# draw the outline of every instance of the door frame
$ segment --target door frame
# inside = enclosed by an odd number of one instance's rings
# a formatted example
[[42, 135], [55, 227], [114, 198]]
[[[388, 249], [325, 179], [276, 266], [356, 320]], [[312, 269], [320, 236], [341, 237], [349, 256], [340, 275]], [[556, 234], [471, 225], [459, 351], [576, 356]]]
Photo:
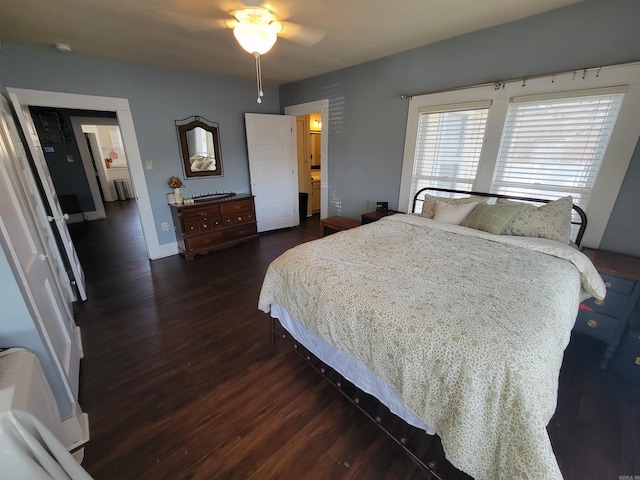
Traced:
[[87, 214], [85, 215], [87, 219], [106, 218], [105, 210], [98, 183], [99, 182], [95, 177], [93, 162], [95, 161], [96, 165], [95, 168], [100, 178], [101, 186], [106, 199], [105, 188], [109, 187], [103, 183], [102, 176], [102, 162], [99, 166], [100, 158], [99, 152], [93, 154], [98, 157], [93, 160], [85, 141], [83, 126], [115, 126], [119, 127], [117, 119], [108, 117], [84, 117], [81, 115], [73, 115], [70, 117], [75, 139], [78, 147], [92, 195], [93, 200], [96, 207], [96, 213], [102, 213], [102, 216], [91, 217]]
[[115, 112], [116, 114], [129, 164], [129, 169], [138, 212], [149, 259], [156, 259], [176, 253], [172, 251], [163, 251], [160, 246], [154, 223], [154, 218], [144, 172], [132, 115], [128, 100], [124, 98], [98, 96], [13, 88], [7, 87], [7, 92], [16, 96], [22, 106], [38, 106], [54, 108], [107, 111]]
[[329, 99], [320, 100], [301, 104], [286, 106], [283, 111], [287, 115], [297, 116], [310, 114], [320, 112], [322, 125], [321, 136], [321, 149], [322, 153], [321, 160], [321, 195], [320, 218], [323, 219], [327, 217], [328, 210], [329, 164], [329, 151], [328, 147], [329, 133]]

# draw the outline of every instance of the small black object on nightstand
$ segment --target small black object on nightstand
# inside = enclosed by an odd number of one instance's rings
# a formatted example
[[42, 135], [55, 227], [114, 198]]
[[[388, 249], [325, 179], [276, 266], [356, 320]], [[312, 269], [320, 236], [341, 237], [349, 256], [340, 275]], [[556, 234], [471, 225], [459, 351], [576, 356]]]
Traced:
[[389, 212], [388, 211], [388, 202], [377, 202], [376, 205], [376, 212], [385, 213]]

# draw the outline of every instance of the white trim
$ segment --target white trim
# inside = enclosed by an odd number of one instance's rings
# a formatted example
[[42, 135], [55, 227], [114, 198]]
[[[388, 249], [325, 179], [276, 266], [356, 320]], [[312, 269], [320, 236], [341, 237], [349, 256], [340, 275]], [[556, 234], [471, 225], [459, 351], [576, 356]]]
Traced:
[[322, 129], [321, 132], [321, 163], [320, 167], [321, 175], [321, 206], [320, 215], [321, 219], [327, 218], [328, 208], [328, 190], [329, 184], [328, 180], [329, 176], [329, 151], [328, 147], [329, 139], [329, 99], [324, 99], [302, 104], [287, 106], [283, 109], [285, 114], [294, 116], [305, 115], [320, 112]]
[[640, 64], [625, 65], [588, 70], [583, 79], [583, 72], [546, 77], [507, 83], [504, 87], [496, 90], [492, 85], [412, 97], [409, 104], [398, 206], [400, 211], [408, 211], [412, 200], [408, 198], [410, 190], [419, 114], [421, 108], [441, 105], [488, 100], [493, 100], [487, 124], [487, 140], [482, 153], [474, 190], [488, 191], [493, 177], [493, 170], [499, 149], [502, 127], [511, 98], [526, 95], [551, 95], [561, 92], [587, 91], [601, 88], [629, 86], [599, 173], [592, 190], [587, 211], [589, 224], [581, 245], [598, 249], [604, 233], [640, 134]]
[[130, 109], [128, 100], [123, 98], [106, 97], [12, 88], [7, 88], [8, 93], [16, 95], [20, 103], [25, 106], [40, 106], [56, 108], [70, 108], [84, 110], [112, 111], [116, 112], [129, 164], [130, 173], [140, 220], [149, 258], [154, 259], [163, 257], [155, 227], [153, 214], [134, 126], [133, 118]]
[[[98, 183], [95, 177], [93, 167], [88, 149], [84, 141], [84, 134], [82, 130], [82, 125], [85, 118], [77, 117], [71, 117], [72, 127], [83, 165], [91, 193], [95, 208], [94, 212], [85, 212], [94, 214], [96, 218], [106, 218], [106, 214], [100, 193]], [[115, 123], [115, 118], [111, 120]]]
[[176, 241], [169, 243], [160, 245], [158, 256], [154, 258], [156, 259], [171, 256], [179, 254], [178, 245]]

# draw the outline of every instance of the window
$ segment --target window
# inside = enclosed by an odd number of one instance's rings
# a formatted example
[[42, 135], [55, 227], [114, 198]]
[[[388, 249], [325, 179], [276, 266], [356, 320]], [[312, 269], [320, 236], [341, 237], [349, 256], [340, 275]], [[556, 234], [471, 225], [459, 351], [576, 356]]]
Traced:
[[421, 109], [419, 120], [412, 179], [411, 196], [425, 186], [470, 190], [474, 184], [485, 134], [486, 125], [490, 101], [469, 105], [455, 105]]
[[490, 192], [553, 199], [572, 195], [576, 204], [586, 209], [590, 193], [601, 165], [623, 98], [623, 93], [600, 93], [595, 95], [545, 99], [515, 98], [511, 100], [506, 117], [493, 180]]
[[583, 242], [585, 246], [597, 248], [604, 233], [640, 134], [640, 63], [613, 66], [451, 90], [411, 97], [409, 105], [398, 209], [407, 212], [411, 210], [414, 193], [426, 186], [530, 196], [552, 199], [570, 195], [587, 211], [589, 223]]

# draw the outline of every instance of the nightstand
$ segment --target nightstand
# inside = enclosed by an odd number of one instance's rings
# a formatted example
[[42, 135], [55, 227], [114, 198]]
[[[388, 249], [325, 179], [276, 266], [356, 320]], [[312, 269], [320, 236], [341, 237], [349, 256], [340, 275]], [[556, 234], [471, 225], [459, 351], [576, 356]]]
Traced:
[[359, 221], [351, 219], [344, 217], [336, 216], [332, 216], [321, 220], [322, 234], [324, 236], [341, 231], [349, 229], [354, 228], [361, 225]]
[[583, 333], [606, 343], [607, 349], [600, 364], [601, 368], [606, 369], [618, 345], [640, 295], [640, 258], [604, 251], [585, 248], [582, 252], [588, 256], [600, 274], [607, 287], [607, 295], [603, 301], [597, 301], [593, 298], [587, 300], [581, 304], [574, 328], [576, 332]]
[[393, 210], [389, 210], [386, 212], [381, 212], [375, 211], [367, 213], [361, 215], [362, 225], [374, 222], [386, 216], [392, 215], [400, 212]]

